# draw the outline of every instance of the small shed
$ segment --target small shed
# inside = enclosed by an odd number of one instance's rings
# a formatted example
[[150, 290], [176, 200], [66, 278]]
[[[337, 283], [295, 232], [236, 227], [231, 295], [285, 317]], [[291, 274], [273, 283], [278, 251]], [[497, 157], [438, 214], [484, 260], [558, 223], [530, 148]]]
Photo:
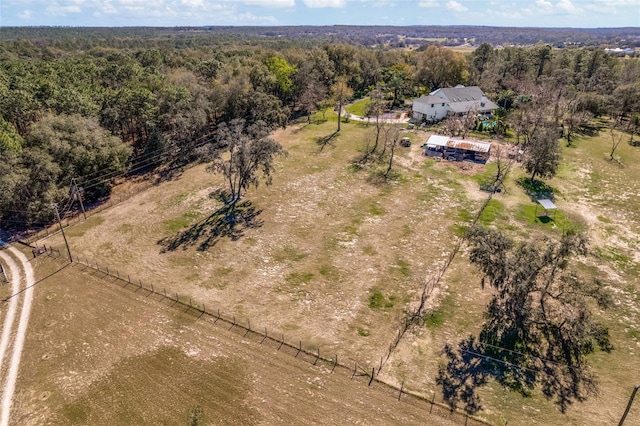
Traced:
[[447, 136], [435, 135], [431, 135], [424, 146], [425, 149], [424, 154], [431, 157], [441, 157], [451, 161], [471, 161], [485, 164], [488, 160], [492, 143], [475, 141], [453, 139]]
[[557, 209], [556, 205], [549, 199], [539, 199], [537, 204], [536, 205], [536, 209], [534, 214], [537, 216], [537, 212], [538, 204], [544, 209], [546, 218], [547, 217], [549, 217], [549, 211], [553, 211], [554, 213], [554, 219], [555, 217], [555, 213]]
[[424, 152], [426, 156], [433, 157], [442, 157], [445, 149], [450, 138], [446, 136], [436, 135], [431, 135], [424, 146], [425, 150]]

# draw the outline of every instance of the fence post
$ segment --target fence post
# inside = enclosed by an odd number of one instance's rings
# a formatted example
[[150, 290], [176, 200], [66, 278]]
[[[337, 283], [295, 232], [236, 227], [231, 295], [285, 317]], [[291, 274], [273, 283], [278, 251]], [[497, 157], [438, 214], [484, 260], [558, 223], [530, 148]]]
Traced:
[[108, 267], [106, 267], [106, 271], [107, 275], [110, 275]]
[[203, 313], [206, 313], [206, 308], [204, 303], [203, 302], [202, 309]]
[[263, 338], [260, 343], [261, 345], [267, 337], [267, 329], [265, 326], [265, 334]]
[[301, 343], [301, 339], [299, 342], [299, 348], [297, 353], [295, 357], [297, 357], [301, 350], [301, 345], [302, 347]]
[[380, 361], [378, 373], [379, 374], [382, 368], [383, 358], [382, 356], [380, 359]]
[[117, 278], [120, 279], [119, 275], [119, 271], [117, 270], [116, 269]]
[[284, 334], [282, 334], [282, 339], [279, 347], [278, 348], [278, 352], [284, 343]]
[[357, 361], [355, 361], [354, 364], [354, 370], [352, 375], [351, 378], [352, 379], [354, 378], [357, 370]]
[[243, 336], [243, 337], [247, 337], [245, 336], [247, 335], [250, 330], [251, 332], [250, 320], [248, 320], [248, 329], [246, 330], [244, 335]]
[[220, 318], [220, 311], [218, 308], [217, 312], [217, 316], [215, 322], [214, 320], [214, 325]]
[[374, 378], [375, 372], [375, 367], [373, 367], [372, 370], [370, 381], [369, 380], [368, 386], [370, 386]]
[[398, 401], [400, 401], [403, 391], [404, 383], [404, 379], [403, 382], [402, 382], [398, 398]]
[[333, 367], [331, 371], [333, 373], [338, 362], [338, 355], [336, 354], [335, 362], [334, 363]]
[[320, 351], [318, 347], [317, 350], [317, 357], [313, 364], [315, 366], [320, 357]]
[[233, 321], [231, 327], [228, 329], [231, 330], [235, 325], [235, 315], [233, 315]]
[[166, 292], [166, 288], [163, 288], [164, 297], [166, 298], [167, 296]]

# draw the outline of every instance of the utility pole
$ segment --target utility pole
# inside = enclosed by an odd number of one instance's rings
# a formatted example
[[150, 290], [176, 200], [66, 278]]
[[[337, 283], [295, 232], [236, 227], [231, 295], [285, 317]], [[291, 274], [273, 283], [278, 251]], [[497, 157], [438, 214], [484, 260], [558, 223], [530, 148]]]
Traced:
[[70, 250], [66, 236], [64, 232], [64, 228], [63, 228], [58, 210], [58, 206], [55, 202], [53, 205], [52, 203], [52, 208], [54, 209], [57, 220], [64, 240], [66, 247], [68, 255], [69, 260], [72, 264], [72, 258]]
[[83, 188], [78, 187], [77, 181], [76, 178], [72, 178], [72, 181], [70, 190], [70, 194], [72, 198], [72, 199], [76, 199], [79, 201], [83, 215], [85, 220], [87, 219], [82, 199], [84, 192]]
[[633, 403], [636, 394], [640, 388], [640, 385], [637, 385], [632, 392], [628, 404], [624, 413], [620, 421], [618, 426], [622, 426], [623, 425], [627, 415], [629, 412]]

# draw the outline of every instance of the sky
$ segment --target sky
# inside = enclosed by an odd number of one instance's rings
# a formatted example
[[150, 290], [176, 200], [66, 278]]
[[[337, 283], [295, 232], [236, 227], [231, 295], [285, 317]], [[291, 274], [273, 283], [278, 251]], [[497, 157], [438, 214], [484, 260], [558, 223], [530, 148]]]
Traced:
[[102, 27], [121, 26], [206, 26], [343, 25], [465, 25], [555, 27], [640, 27], [640, 0], [0, 0], [0, 26], [98, 26]]

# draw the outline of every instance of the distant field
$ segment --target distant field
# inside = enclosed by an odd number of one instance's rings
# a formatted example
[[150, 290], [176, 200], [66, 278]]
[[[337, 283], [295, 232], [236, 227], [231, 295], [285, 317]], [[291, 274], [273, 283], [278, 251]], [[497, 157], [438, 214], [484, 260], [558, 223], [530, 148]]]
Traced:
[[[375, 170], [358, 170], [350, 164], [360, 155], [371, 128], [359, 123], [344, 123], [342, 132], [325, 147], [317, 142], [335, 131], [335, 121], [295, 125], [274, 133], [290, 154], [278, 162], [272, 186], [249, 191], [245, 198], [257, 214], [255, 226], [244, 229], [237, 239], [219, 238], [205, 226], [199, 239], [186, 241], [175, 250], [166, 251], [167, 243], [191, 226], [204, 223], [221, 204], [208, 194], [224, 186], [219, 176], [208, 174], [203, 165], [186, 170], [182, 176], [154, 187], [67, 230], [73, 253], [91, 258], [150, 283], [274, 330], [297, 338], [328, 353], [347, 353], [361, 362], [376, 366], [395, 336], [402, 312], [417, 302], [423, 282], [439, 268], [487, 195], [478, 189], [485, 167], [436, 162], [421, 155], [419, 147], [428, 135], [423, 132], [410, 133], [413, 147], [398, 149], [395, 167], [400, 176], [389, 184], [374, 183]], [[558, 220], [542, 224], [533, 214], [534, 204], [514, 182], [523, 172], [516, 168], [503, 193], [497, 194], [480, 221], [486, 226], [496, 226], [522, 238], [561, 236], [563, 227], [578, 224], [588, 230], [592, 243], [592, 255], [580, 260], [581, 267], [607, 281], [615, 293], [616, 307], [605, 314], [616, 349], [610, 354], [597, 353], [591, 358], [601, 383], [600, 396], [569, 408], [564, 416], [538, 392], [524, 399], [495, 385], [482, 389], [485, 408], [479, 415], [496, 424], [609, 424], [618, 422], [632, 389], [640, 380], [640, 369], [628, 368], [640, 364], [640, 260], [637, 249], [640, 245], [640, 168], [640, 150], [624, 143], [617, 152], [625, 166], [607, 160], [607, 135], [577, 139], [575, 148], [564, 148], [565, 160], [559, 176], [547, 182], [557, 190]], [[384, 379], [425, 395], [440, 398], [434, 381], [443, 345], [477, 331], [490, 293], [481, 289], [479, 276], [461, 250], [430, 303], [432, 314], [425, 328], [408, 335], [393, 354], [383, 371]]]

